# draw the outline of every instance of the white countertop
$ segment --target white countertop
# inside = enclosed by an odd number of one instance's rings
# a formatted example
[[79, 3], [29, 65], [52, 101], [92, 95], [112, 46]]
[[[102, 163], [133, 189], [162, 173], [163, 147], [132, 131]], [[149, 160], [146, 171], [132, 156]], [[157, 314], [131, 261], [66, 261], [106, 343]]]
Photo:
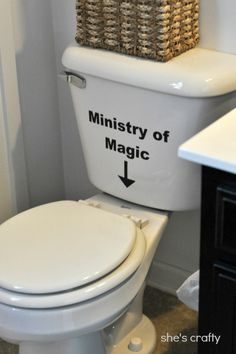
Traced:
[[236, 174], [236, 108], [203, 130], [180, 146], [178, 153], [179, 156], [187, 160], [204, 165], [229, 172]]

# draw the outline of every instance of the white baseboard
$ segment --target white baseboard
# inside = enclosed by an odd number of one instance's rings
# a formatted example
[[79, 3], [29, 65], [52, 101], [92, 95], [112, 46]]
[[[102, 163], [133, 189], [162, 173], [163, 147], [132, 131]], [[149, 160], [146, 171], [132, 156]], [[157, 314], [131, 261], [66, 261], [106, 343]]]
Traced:
[[180, 285], [193, 273], [176, 267], [171, 265], [160, 262], [154, 262], [150, 270], [147, 281], [147, 284], [155, 288], [159, 289], [163, 291], [171, 294], [176, 295], [176, 291], [180, 286]]

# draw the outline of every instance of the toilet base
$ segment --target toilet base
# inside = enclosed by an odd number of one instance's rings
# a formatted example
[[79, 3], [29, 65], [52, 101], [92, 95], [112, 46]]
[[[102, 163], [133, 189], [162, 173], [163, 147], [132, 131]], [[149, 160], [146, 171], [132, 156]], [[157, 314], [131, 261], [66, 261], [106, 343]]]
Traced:
[[135, 328], [128, 333], [120, 342], [113, 346], [106, 346], [103, 339], [102, 332], [98, 332], [67, 340], [49, 343], [38, 343], [32, 342], [20, 343], [20, 349], [19, 354], [89, 354], [93, 353], [102, 354], [131, 354], [137, 352], [140, 354], [153, 354], [155, 349], [156, 341], [156, 336], [155, 329], [151, 321], [147, 317], [143, 315], [140, 321]]
[[100, 332], [90, 334], [81, 336], [77, 338], [73, 338], [62, 341], [52, 342], [46, 343], [28, 342], [24, 342], [20, 343], [19, 350], [19, 354], [88, 354], [93, 353], [102, 354], [106, 354], [106, 350], [104, 346], [103, 340]]
[[108, 354], [130, 354], [134, 353], [145, 354], [153, 354], [155, 350], [156, 344], [156, 333], [155, 328], [151, 321], [144, 314], [141, 320], [138, 325], [121, 340], [118, 344], [108, 351]]

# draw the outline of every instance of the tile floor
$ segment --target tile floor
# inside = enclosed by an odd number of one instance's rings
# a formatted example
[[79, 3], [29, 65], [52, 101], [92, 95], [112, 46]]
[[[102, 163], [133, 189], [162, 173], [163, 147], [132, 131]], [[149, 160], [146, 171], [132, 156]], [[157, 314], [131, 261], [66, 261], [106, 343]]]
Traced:
[[[161, 343], [161, 336], [168, 334], [172, 336], [181, 334], [189, 337], [192, 334], [196, 334], [197, 328], [197, 316], [196, 312], [189, 309], [181, 303], [173, 296], [152, 288], [147, 286], [144, 299], [144, 312], [153, 322], [156, 328], [157, 334], [157, 348], [155, 354], [197, 354], [197, 349], [195, 344], [189, 341], [185, 343], [180, 342], [176, 343]], [[0, 354], [18, 354], [18, 347], [0, 340]]]
[[[156, 289], [149, 287], [147, 287], [145, 291], [144, 306], [144, 312], [153, 322], [156, 328], [157, 336], [157, 346], [155, 354], [197, 354], [197, 345], [189, 340], [190, 336], [197, 334], [197, 312], [191, 310], [183, 304], [174, 296], [162, 292]], [[168, 332], [169, 336], [173, 336], [181, 334], [187, 336], [188, 340], [187, 342], [176, 342], [178, 343], [170, 342], [166, 343], [161, 341], [161, 336], [166, 336]]]

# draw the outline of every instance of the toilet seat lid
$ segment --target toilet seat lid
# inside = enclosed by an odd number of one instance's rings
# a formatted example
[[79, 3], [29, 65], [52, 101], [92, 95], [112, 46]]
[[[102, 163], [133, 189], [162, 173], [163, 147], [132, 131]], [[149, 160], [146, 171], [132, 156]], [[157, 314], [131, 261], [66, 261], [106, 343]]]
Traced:
[[136, 239], [136, 226], [132, 221], [122, 216], [77, 202], [71, 201], [61, 201], [37, 207], [17, 215], [0, 226], [0, 287], [15, 292], [34, 294], [43, 294], [60, 292], [80, 287], [99, 279], [111, 272], [124, 261], [132, 250]]

